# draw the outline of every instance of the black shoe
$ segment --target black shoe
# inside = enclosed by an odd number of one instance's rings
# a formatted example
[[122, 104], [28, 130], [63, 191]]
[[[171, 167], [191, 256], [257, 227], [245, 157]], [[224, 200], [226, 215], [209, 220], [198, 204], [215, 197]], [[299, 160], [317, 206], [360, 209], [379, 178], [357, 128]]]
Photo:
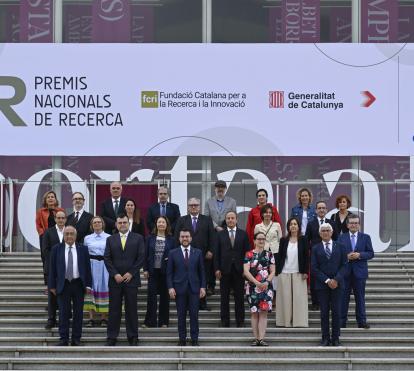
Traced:
[[69, 345], [68, 340], [61, 340], [55, 345], [58, 346], [67, 346]]
[[359, 324], [358, 327], [359, 328], [370, 329], [370, 325], [367, 323], [363, 324]]
[[268, 345], [268, 344], [265, 340], [261, 339], [262, 340], [258, 340], [257, 346], [263, 346], [267, 347]]
[[81, 344], [80, 340], [76, 340], [72, 339], [71, 344], [71, 346], [81, 346]]
[[339, 340], [340, 339], [334, 339], [333, 338], [332, 343], [331, 345], [336, 347], [337, 346], [342, 346], [342, 345]]
[[192, 340], [191, 342], [191, 346], [199, 346], [198, 340]]
[[105, 344], [105, 346], [115, 346], [116, 344], [116, 339], [114, 339], [108, 338]]
[[201, 305], [199, 309], [205, 311], [210, 311], [211, 309], [206, 305], [202, 306]]
[[49, 330], [55, 327], [56, 327], [56, 321], [50, 320], [48, 320], [44, 328], [47, 330]]
[[343, 328], [347, 328], [347, 324], [345, 322], [343, 325], [342, 323], [340, 327]]
[[130, 346], [137, 346], [138, 344], [138, 339], [135, 337], [130, 337], [132, 338], [128, 338], [128, 342]]
[[230, 323], [229, 322], [221, 321], [221, 327], [228, 328], [230, 327]]
[[245, 327], [245, 323], [243, 322], [239, 322], [241, 323], [237, 323], [237, 328], [244, 328]]
[[330, 344], [330, 340], [326, 338], [324, 338], [320, 341], [319, 345], [322, 346], [329, 346]]
[[214, 289], [212, 288], [207, 288], [206, 294], [207, 296], [211, 296], [214, 295]]
[[85, 324], [85, 327], [90, 327], [88, 328], [95, 327], [96, 325], [96, 324], [94, 320], [93, 319], [89, 319]]
[[319, 305], [317, 304], [312, 304], [311, 306], [311, 310], [312, 310], [316, 311], [320, 309]]
[[177, 346], [186, 346], [186, 341], [184, 340], [179, 340], [179, 343], [178, 341]]

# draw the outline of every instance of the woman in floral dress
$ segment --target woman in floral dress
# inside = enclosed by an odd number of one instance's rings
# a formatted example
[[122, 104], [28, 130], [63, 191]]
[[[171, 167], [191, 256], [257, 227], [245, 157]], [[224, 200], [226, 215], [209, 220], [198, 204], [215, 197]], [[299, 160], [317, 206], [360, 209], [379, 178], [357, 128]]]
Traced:
[[272, 309], [272, 303], [273, 293], [272, 282], [275, 272], [275, 260], [272, 253], [264, 249], [265, 245], [266, 237], [263, 232], [259, 232], [254, 235], [254, 249], [246, 253], [244, 263], [244, 275], [248, 281], [246, 284], [246, 293], [250, 308], [252, 329], [254, 337], [253, 346], [267, 346], [268, 344], [264, 339], [267, 326], [267, 315]]

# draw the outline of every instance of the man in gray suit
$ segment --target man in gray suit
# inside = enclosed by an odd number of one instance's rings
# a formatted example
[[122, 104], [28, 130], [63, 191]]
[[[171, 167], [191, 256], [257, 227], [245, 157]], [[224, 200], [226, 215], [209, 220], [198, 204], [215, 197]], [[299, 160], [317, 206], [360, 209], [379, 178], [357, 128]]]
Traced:
[[[217, 180], [215, 184], [215, 196], [208, 199], [205, 206], [205, 210], [204, 215], [212, 217], [213, 224], [217, 233], [223, 230], [225, 219], [225, 215], [230, 211], [237, 213], [236, 206], [236, 202], [233, 198], [226, 196], [227, 185], [225, 181], [221, 180]], [[216, 279], [214, 273], [213, 269], [212, 272], [208, 275], [207, 280], [207, 295], [212, 295], [214, 292]]]

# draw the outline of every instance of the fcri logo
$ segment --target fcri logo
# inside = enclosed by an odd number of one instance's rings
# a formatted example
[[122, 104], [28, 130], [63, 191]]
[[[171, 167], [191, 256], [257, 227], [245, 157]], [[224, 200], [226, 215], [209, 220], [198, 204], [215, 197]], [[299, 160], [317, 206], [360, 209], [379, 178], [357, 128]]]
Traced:
[[269, 94], [269, 108], [284, 108], [284, 91], [270, 91]]
[[14, 94], [12, 97], [0, 98], [0, 110], [8, 120], [12, 126], [27, 126], [23, 120], [16, 112], [12, 107], [19, 104], [25, 99], [26, 95], [26, 86], [23, 80], [17, 77], [13, 76], [0, 76], [0, 86], [8, 86], [14, 89]]
[[159, 107], [158, 96], [158, 91], [142, 91], [141, 94], [141, 107], [144, 108], [157, 108]]

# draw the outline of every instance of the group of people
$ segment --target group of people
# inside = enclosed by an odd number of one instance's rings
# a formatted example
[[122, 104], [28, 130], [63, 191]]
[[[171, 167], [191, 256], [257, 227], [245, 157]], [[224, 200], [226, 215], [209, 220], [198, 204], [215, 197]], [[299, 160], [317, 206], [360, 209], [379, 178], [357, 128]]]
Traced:
[[[249, 304], [254, 346], [268, 346], [265, 337], [268, 315], [276, 304], [276, 325], [286, 327], [308, 327], [308, 281], [310, 285], [313, 309], [320, 308], [322, 336], [321, 345], [339, 345], [340, 327], [346, 327], [350, 292], [354, 291], [358, 327], [369, 328], [365, 312], [365, 283], [368, 274], [366, 262], [374, 256], [369, 236], [360, 232], [359, 217], [349, 212], [350, 202], [348, 196], [342, 194], [337, 200], [338, 211], [328, 221], [326, 203], [322, 201], [312, 204], [312, 193], [306, 187], [298, 190], [298, 204], [292, 208], [291, 216], [287, 222], [287, 234], [283, 236], [281, 219], [276, 207], [268, 202], [268, 193], [264, 188], [257, 191], [257, 206], [250, 210], [245, 231], [238, 225], [236, 201], [226, 195], [227, 183], [219, 179], [215, 184], [215, 195], [206, 202], [204, 214], [201, 214], [201, 201], [196, 198], [188, 199], [188, 214], [182, 217], [178, 205], [170, 203], [167, 186], [160, 186], [157, 191], [158, 201], [148, 209], [145, 223], [150, 235], [145, 237], [144, 223], [134, 200], [122, 197], [122, 185], [118, 181], [110, 184], [111, 197], [102, 203], [100, 215], [94, 216], [84, 209], [84, 195], [78, 191], [72, 195], [73, 213], [67, 215], [59, 205], [55, 192], [49, 191], [44, 195], [42, 208], [37, 211], [36, 224], [40, 240], [45, 282], [48, 288], [48, 321], [45, 327], [50, 329], [57, 325], [56, 312], [59, 307], [59, 345], [69, 345], [69, 320], [72, 315], [72, 329], [71, 346], [79, 345], [82, 332], [83, 310], [89, 310], [89, 318], [85, 326], [107, 326], [107, 346], [116, 346], [120, 328], [122, 310], [124, 306], [127, 337], [130, 345], [138, 345], [137, 291], [140, 284], [140, 269], [148, 282], [146, 315], [142, 327], [169, 327], [170, 300], [175, 300], [178, 320], [179, 346], [187, 345], [186, 317], [189, 312], [191, 345], [197, 346], [199, 337], [198, 316], [199, 310], [209, 310], [207, 297], [214, 293], [217, 278], [220, 282], [220, 318], [222, 327], [230, 327], [230, 294], [234, 294], [236, 327], [245, 327], [245, 295]], [[329, 327], [329, 314], [332, 310], [332, 333]]]

